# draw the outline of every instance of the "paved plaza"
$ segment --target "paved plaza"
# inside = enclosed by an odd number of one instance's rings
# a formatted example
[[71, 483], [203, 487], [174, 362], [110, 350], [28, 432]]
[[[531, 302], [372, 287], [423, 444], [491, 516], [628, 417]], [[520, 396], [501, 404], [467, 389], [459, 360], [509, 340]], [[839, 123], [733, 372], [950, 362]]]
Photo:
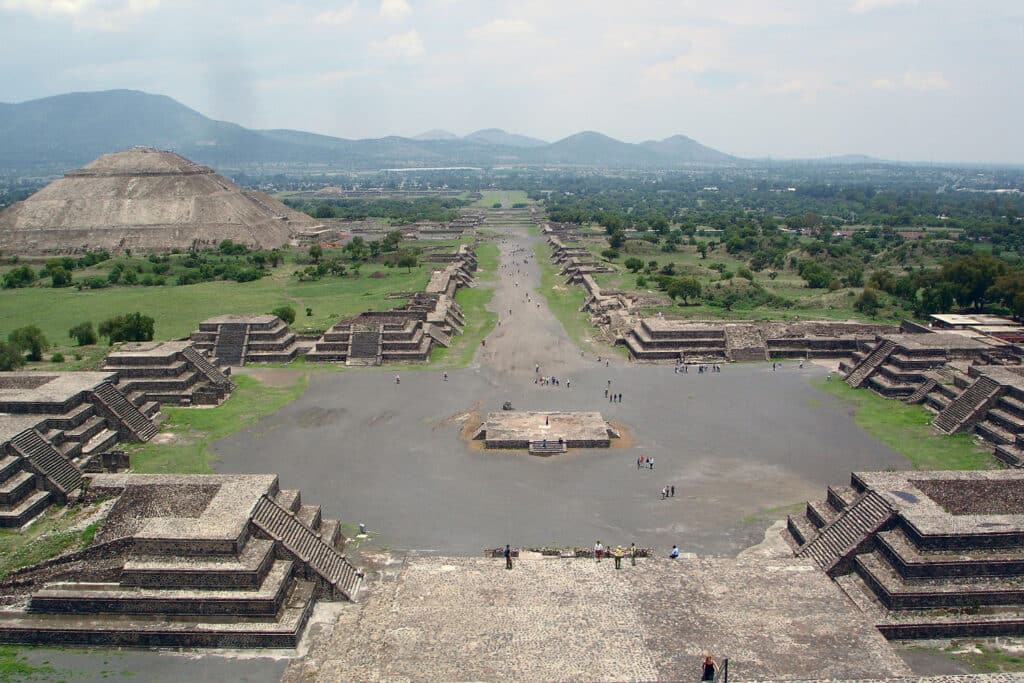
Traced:
[[618, 572], [610, 560], [524, 559], [507, 572], [501, 559], [461, 558], [418, 558], [383, 572], [364, 606], [346, 605], [336, 623], [313, 636], [310, 655], [293, 663], [282, 679], [290, 683], [311, 680], [414, 681], [471, 680], [550, 681], [697, 680], [697, 666], [705, 652], [730, 657], [730, 675], [737, 680], [860, 678], [910, 673], [902, 661], [864, 617], [843, 599], [832, 582], [809, 562], [787, 558], [640, 560], [635, 568], [626, 559]]

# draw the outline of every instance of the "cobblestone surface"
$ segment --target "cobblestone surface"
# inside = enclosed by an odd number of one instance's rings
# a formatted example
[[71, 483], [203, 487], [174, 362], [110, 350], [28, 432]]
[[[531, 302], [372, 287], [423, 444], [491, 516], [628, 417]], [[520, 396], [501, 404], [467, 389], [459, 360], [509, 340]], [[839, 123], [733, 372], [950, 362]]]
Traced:
[[401, 569], [378, 572], [364, 603], [343, 609], [333, 628], [315, 635], [309, 655], [295, 661], [282, 679], [290, 682], [310, 680], [403, 681], [490, 680], [541, 681], [580, 680], [682, 680], [693, 679], [703, 652], [730, 659], [730, 673], [735, 679], [862, 678], [884, 672], [898, 676], [910, 673], [884, 639], [844, 598], [831, 581], [805, 561], [772, 558], [645, 560], [616, 572], [612, 561], [523, 559], [509, 572], [501, 560], [440, 557], [407, 560]]

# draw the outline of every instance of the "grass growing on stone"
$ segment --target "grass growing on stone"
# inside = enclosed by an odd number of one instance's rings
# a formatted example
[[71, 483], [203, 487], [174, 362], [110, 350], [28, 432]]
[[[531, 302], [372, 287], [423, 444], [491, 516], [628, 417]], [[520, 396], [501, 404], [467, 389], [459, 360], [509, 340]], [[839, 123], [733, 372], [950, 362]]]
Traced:
[[558, 271], [558, 266], [552, 263], [550, 247], [543, 242], [535, 245], [535, 257], [541, 272], [540, 292], [545, 298], [550, 309], [558, 319], [576, 345], [582, 348], [590, 348], [593, 329], [589, 323], [589, 316], [579, 310], [585, 300], [585, 293], [582, 287], [565, 285]]
[[0, 530], [0, 579], [13, 570], [38, 563], [67, 551], [86, 547], [92, 540], [98, 526], [94, 523], [79, 529], [71, 529], [95, 509], [91, 507], [70, 508], [64, 507], [56, 507], [50, 509], [44, 516], [23, 530]]
[[895, 400], [886, 399], [866, 389], [853, 389], [835, 376], [832, 381], [817, 378], [811, 381], [812, 385], [855, 407], [856, 425], [907, 459], [916, 470], [976, 470], [997, 468], [997, 462], [991, 453], [975, 444], [970, 434], [946, 435], [939, 434], [930, 427], [932, 415], [921, 406], [907, 405]]
[[455, 295], [455, 301], [461, 306], [466, 322], [462, 335], [455, 335], [452, 339], [452, 346], [448, 348], [437, 346], [432, 349], [430, 356], [430, 364], [427, 368], [432, 369], [437, 367], [450, 368], [464, 367], [470, 363], [481, 342], [494, 328], [497, 322], [497, 314], [486, 309], [495, 291], [489, 287], [461, 288]]
[[0, 683], [8, 683], [34, 681], [46, 681], [63, 680], [74, 677], [74, 671], [60, 671], [48, 665], [35, 665], [28, 661], [21, 653], [21, 648], [10, 646], [0, 646]]
[[943, 649], [953, 660], [966, 665], [975, 673], [995, 673], [1018, 672], [1024, 671], [1024, 651], [1008, 651], [1000, 649], [998, 640], [994, 645], [978, 643], [973, 645], [966, 645], [955, 641], [949, 646]]
[[199, 474], [213, 472], [210, 463], [214, 455], [206, 450], [210, 443], [238, 431], [263, 416], [274, 412], [301, 395], [307, 386], [307, 375], [303, 373], [289, 386], [270, 386], [249, 375], [234, 375], [233, 379], [237, 386], [229, 399], [215, 408], [163, 408], [168, 417], [161, 430], [161, 435], [172, 434], [174, 438], [169, 442], [162, 441], [161, 436], [155, 438], [160, 443], [148, 442], [131, 451], [132, 470], [137, 473], [166, 473]]

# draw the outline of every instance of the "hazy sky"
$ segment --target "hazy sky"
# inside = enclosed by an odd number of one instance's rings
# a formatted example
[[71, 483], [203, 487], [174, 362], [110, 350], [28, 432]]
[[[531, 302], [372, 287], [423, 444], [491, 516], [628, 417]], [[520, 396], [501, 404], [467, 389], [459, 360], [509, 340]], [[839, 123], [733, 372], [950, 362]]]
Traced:
[[209, 116], [259, 128], [294, 128], [351, 138], [415, 134], [437, 127], [462, 135], [483, 127], [496, 127], [553, 140], [589, 128], [630, 142], [682, 133], [715, 148], [741, 156], [810, 157], [857, 152], [896, 160], [1024, 162], [1024, 0], [699, 0], [590, 2], [579, 0], [363, 0], [272, 2], [261, 0], [0, 0], [0, 101], [16, 102], [69, 91], [130, 88], [168, 95]]

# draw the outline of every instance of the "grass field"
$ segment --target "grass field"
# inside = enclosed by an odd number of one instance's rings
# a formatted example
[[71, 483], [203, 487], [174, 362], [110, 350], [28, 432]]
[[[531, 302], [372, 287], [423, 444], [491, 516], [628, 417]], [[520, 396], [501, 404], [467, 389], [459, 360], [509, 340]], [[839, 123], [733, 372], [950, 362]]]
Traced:
[[581, 349], [592, 350], [596, 348], [593, 338], [594, 331], [589, 322], [589, 316], [579, 310], [585, 300], [585, 292], [581, 286], [565, 286], [558, 272], [558, 267], [551, 260], [551, 251], [546, 242], [535, 245], [535, 258], [541, 270], [541, 279], [540, 292], [545, 298], [551, 310], [562, 324], [569, 336]]
[[[681, 305], [673, 302], [662, 292], [658, 291], [653, 276], [632, 273], [622, 265], [627, 257], [637, 257], [645, 263], [656, 260], [658, 269], [668, 264], [674, 265], [676, 276], [693, 276], [702, 284], [704, 298], [734, 289], [742, 293], [751, 286], [736, 273], [746, 266], [745, 262], [732, 256], [720, 245], [702, 259], [695, 246], [683, 244], [677, 252], [663, 253], [659, 247], [643, 241], [629, 240], [621, 251], [620, 257], [612, 262], [618, 272], [597, 274], [594, 279], [603, 287], [639, 292], [652, 299], [651, 304], [642, 308], [644, 313], [653, 315], [660, 311], [673, 318], [769, 320], [822, 319], [831, 320], [868, 319], [853, 309], [853, 304], [862, 288], [841, 288], [836, 291], [808, 288], [796, 272], [788, 268], [777, 270], [774, 280], [768, 276], [770, 269], [753, 274], [754, 281], [768, 293], [789, 300], [789, 305], [768, 304], [752, 305], [741, 301], [729, 311], [718, 305]], [[888, 295], [881, 294], [884, 305], [872, 322], [897, 323], [911, 314]], [[601, 236], [585, 240], [585, 245], [597, 259], [601, 259], [601, 252], [608, 248], [607, 241]], [[637, 284], [639, 275], [646, 277], [647, 285], [642, 287]], [[716, 267], [733, 275], [725, 279]]]
[[494, 191], [485, 191], [481, 192], [482, 198], [474, 202], [473, 206], [490, 208], [497, 203], [501, 203], [504, 208], [511, 208], [512, 204], [529, 202], [526, 192], [518, 190], [496, 190]]
[[854, 389], [834, 377], [832, 381], [821, 379], [812, 380], [812, 385], [856, 407], [855, 421], [862, 429], [907, 459], [916, 470], [976, 470], [998, 468], [998, 463], [990, 452], [976, 445], [970, 434], [946, 435], [937, 434], [930, 426], [932, 415], [925, 408], [883, 398], [867, 389]]
[[168, 473], [199, 474], [213, 472], [210, 463], [214, 456], [205, 450], [211, 442], [232, 434], [263, 416], [274, 412], [299, 396], [307, 387], [307, 376], [303, 372], [291, 385], [282, 387], [265, 385], [251, 375], [233, 375], [237, 387], [228, 400], [214, 408], [187, 408], [165, 407], [168, 418], [162, 427], [162, 434], [171, 434], [175, 439], [169, 443], [146, 443], [132, 449], [130, 457], [133, 471], [137, 473]]
[[441, 368], [452, 369], [466, 366], [470, 363], [481, 340], [491, 333], [497, 322], [497, 314], [486, 309], [494, 293], [493, 284], [497, 279], [500, 257], [498, 245], [490, 241], [477, 246], [476, 251], [478, 269], [474, 274], [477, 287], [459, 289], [456, 293], [455, 300], [461, 308], [466, 321], [466, 326], [462, 334], [452, 338], [452, 347], [446, 348], [436, 346], [431, 350], [429, 369]]
[[95, 510], [95, 506], [60, 506], [51, 508], [25, 530], [7, 529], [0, 530], [0, 578], [4, 577], [12, 570], [37, 563], [66, 551], [86, 547], [91, 541], [98, 525], [93, 524], [80, 528], [82, 524]]

